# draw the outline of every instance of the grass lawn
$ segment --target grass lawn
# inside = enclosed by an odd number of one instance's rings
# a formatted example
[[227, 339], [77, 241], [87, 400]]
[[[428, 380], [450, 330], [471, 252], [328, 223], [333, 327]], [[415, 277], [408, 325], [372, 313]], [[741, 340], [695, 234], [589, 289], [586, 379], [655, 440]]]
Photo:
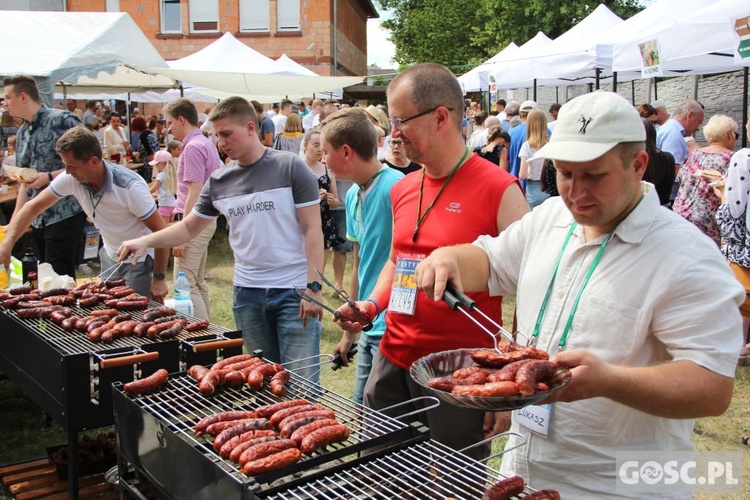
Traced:
[[[58, 424], [45, 422], [45, 416], [39, 407], [25, 396], [12, 382], [4, 380], [0, 382], [0, 464], [44, 455], [48, 446], [65, 443], [67, 438]], [[750, 367], [738, 367], [733, 400], [729, 409], [722, 416], [698, 419], [693, 439], [698, 450], [739, 451], [743, 453], [743, 476], [750, 479], [750, 447], [742, 444], [741, 437], [750, 430]], [[231, 306], [232, 294], [233, 256], [228, 246], [226, 232], [219, 230], [210, 245], [208, 271], [214, 278], [209, 282], [213, 323], [234, 329]], [[330, 390], [351, 397], [353, 385], [354, 370], [353, 366], [335, 372], [328, 370], [323, 372], [322, 384]], [[333, 347], [340, 339], [341, 332], [331, 320], [331, 315], [326, 312], [321, 348], [321, 353], [330, 353]], [[733, 496], [721, 495], [700, 495], [695, 498], [747, 498], [750, 491], [750, 480], [744, 479], [745, 493]], [[511, 325], [515, 302], [512, 297], [506, 297], [504, 310], [507, 325]], [[338, 306], [337, 301], [329, 297], [329, 291], [324, 289], [324, 296], [331, 306]], [[326, 275], [333, 281], [330, 259], [326, 268]], [[351, 270], [351, 259], [348, 259], [346, 284]], [[496, 443], [494, 449], [500, 449], [501, 443]], [[0, 498], [4, 498], [0, 488]]]

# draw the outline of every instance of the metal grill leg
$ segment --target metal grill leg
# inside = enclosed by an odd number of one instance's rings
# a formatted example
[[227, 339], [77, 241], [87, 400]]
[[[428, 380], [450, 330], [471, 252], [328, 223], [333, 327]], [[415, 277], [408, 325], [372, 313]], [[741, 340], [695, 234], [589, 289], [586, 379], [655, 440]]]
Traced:
[[78, 500], [79, 496], [78, 482], [79, 478], [79, 461], [78, 438], [78, 431], [68, 431], [68, 438], [68, 498], [72, 500]]

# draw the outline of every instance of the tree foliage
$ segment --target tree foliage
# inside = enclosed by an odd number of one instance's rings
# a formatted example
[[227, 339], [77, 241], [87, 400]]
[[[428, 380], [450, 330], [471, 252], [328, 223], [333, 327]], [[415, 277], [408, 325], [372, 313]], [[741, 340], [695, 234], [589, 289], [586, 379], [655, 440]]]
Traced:
[[[458, 74], [462, 73], [501, 50], [511, 42], [521, 45], [531, 38], [539, 31], [554, 39], [575, 25], [593, 11], [600, 3], [578, 0], [378, 0], [380, 6], [393, 12], [393, 17], [383, 22], [383, 26], [391, 31], [391, 40], [396, 47], [395, 60], [402, 65], [409, 65], [421, 62], [436, 62], [450, 67]], [[620, 17], [626, 19], [641, 10], [640, 0], [602, 0], [604, 4]]]

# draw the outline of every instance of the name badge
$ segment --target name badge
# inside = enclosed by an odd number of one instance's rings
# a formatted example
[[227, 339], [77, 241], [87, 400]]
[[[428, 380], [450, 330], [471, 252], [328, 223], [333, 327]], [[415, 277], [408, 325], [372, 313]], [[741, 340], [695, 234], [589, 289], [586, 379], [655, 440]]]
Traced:
[[535, 433], [546, 437], [548, 435], [551, 418], [552, 404], [546, 404], [544, 405], [532, 405], [516, 410], [515, 414], [516, 420], [520, 425]]
[[388, 308], [389, 312], [410, 315], [415, 315], [417, 293], [416, 278], [415, 274], [416, 268], [420, 261], [424, 259], [424, 255], [418, 255], [409, 254], [405, 255], [398, 255], [396, 263], [396, 270], [394, 276], [390, 300]]

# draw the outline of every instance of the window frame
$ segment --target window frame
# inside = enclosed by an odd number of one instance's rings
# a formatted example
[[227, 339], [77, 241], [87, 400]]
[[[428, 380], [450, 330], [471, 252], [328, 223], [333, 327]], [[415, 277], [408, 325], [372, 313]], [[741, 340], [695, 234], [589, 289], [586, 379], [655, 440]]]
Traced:
[[[219, 33], [219, 0], [200, 0], [202, 6], [209, 2], [213, 2], [213, 7], [211, 15], [215, 15], [215, 19], [202, 19], [194, 21], [193, 16], [194, 18], [193, 8], [197, 8], [199, 4], [197, 0], [191, 0], [188, 5], [189, 29], [189, 33], [194, 34], [215, 33]], [[217, 27], [210, 29], [197, 29], [193, 26], [197, 23], [215, 23]]]
[[[301, 4], [300, 0], [277, 0], [277, 17], [276, 28], [278, 32], [296, 32], [301, 31]], [[282, 27], [281, 24], [281, 8], [282, 4], [290, 4], [292, 3], [296, 4], [297, 8], [296, 15], [297, 25], [294, 27], [290, 26]], [[291, 5], [290, 7], [290, 13], [291, 11]]]
[[[271, 31], [270, 0], [239, 0], [239, 26], [238, 31], [242, 33], [267, 33]], [[254, 27], [247, 28], [243, 27], [243, 10], [246, 8], [253, 10], [252, 4], [259, 1], [265, 2], [266, 7], [265, 10], [266, 15], [265, 20], [265, 26]]]
[[[160, 20], [160, 33], [165, 34], [182, 34], [182, 5], [179, 0], [159, 0]], [[174, 4], [178, 5], [179, 9], [179, 30], [167, 30], [165, 25], [166, 15], [166, 4]]]

